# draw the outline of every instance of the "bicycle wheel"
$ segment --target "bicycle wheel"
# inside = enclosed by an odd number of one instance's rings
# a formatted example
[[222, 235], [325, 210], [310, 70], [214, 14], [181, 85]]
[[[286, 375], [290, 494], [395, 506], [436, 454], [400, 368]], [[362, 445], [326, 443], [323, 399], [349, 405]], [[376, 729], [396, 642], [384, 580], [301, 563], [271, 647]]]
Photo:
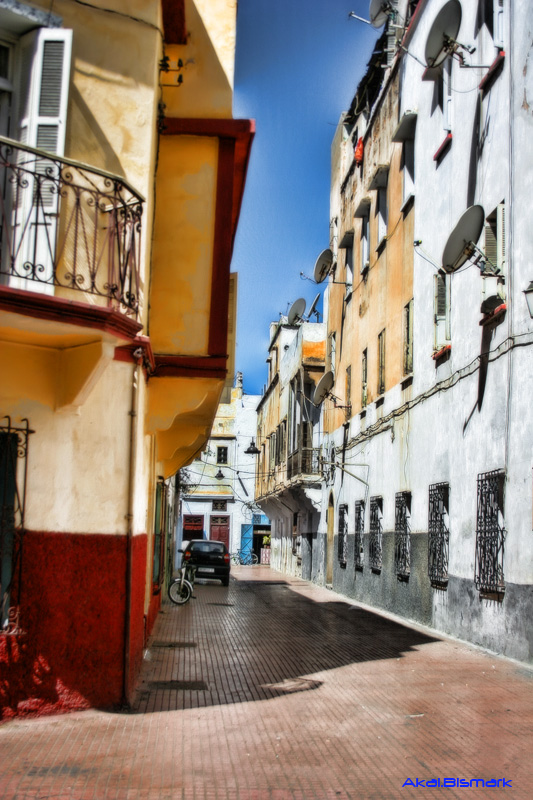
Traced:
[[181, 605], [187, 603], [191, 598], [193, 590], [191, 584], [185, 580], [182, 582], [180, 578], [178, 578], [170, 584], [168, 591], [169, 598], [174, 604]]
[[251, 556], [251, 561], [252, 565], [255, 565], [259, 563], [259, 559], [256, 553], [252, 553]]
[[242, 563], [240, 555], [237, 553], [235, 553], [231, 555], [231, 563], [235, 565], [239, 565]]

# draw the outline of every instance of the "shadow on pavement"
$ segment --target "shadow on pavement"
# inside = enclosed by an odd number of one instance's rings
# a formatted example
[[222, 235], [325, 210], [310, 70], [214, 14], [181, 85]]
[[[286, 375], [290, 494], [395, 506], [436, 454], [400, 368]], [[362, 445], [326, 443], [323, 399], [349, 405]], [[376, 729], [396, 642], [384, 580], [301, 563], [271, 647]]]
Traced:
[[415, 648], [438, 640], [421, 632], [346, 602], [336, 601], [318, 602], [296, 591], [285, 581], [231, 580], [230, 589], [214, 585], [195, 586], [196, 599], [183, 608], [164, 604], [148, 648], [142, 677], [131, 710], [132, 714], [257, 701], [297, 692], [312, 691], [320, 687], [326, 678], [324, 673], [352, 664], [387, 659], [397, 659]]

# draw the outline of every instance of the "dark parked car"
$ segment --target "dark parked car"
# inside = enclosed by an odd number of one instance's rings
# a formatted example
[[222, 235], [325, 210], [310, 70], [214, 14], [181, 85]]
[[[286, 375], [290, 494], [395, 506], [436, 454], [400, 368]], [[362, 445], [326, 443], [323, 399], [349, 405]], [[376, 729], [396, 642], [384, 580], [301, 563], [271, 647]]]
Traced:
[[219, 541], [209, 540], [192, 540], [184, 543], [182, 563], [190, 563], [196, 567], [196, 573], [198, 577], [218, 579], [222, 581], [223, 585], [229, 586], [230, 564], [230, 556], [225, 544]]

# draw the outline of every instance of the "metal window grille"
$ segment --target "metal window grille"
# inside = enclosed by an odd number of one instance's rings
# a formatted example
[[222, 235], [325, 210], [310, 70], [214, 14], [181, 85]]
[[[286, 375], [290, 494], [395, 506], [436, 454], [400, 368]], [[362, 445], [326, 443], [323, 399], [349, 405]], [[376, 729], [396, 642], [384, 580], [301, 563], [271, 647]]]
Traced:
[[26, 419], [22, 420], [22, 426], [13, 426], [10, 418], [6, 416], [0, 420], [0, 632], [4, 635], [19, 633], [19, 614], [21, 573], [27, 469], [27, 459], [30, 429]]
[[217, 449], [217, 464], [228, 464], [228, 448], [225, 446], [218, 446]]
[[364, 501], [358, 501], [355, 505], [355, 531], [354, 554], [354, 565], [356, 570], [362, 570], [364, 562], [363, 547], [364, 517]]
[[348, 526], [348, 505], [339, 505], [338, 530], [338, 560], [341, 565], [346, 565], [347, 559], [347, 548]]
[[428, 555], [428, 576], [432, 585], [444, 585], [448, 582], [449, 537], [448, 517], [449, 511], [449, 483], [437, 483], [429, 486]]
[[477, 519], [476, 536], [475, 583], [477, 589], [482, 592], [491, 593], [501, 593], [505, 591], [503, 564], [504, 552], [505, 529], [503, 524], [505, 471], [496, 470], [478, 475], [477, 490]]
[[377, 390], [379, 396], [385, 392], [385, 328], [378, 336], [378, 385]]
[[214, 500], [216, 501], [212, 501], [212, 510], [215, 511], [227, 511], [227, 500]]
[[409, 523], [410, 513], [411, 494], [408, 492], [400, 492], [396, 494], [395, 505], [395, 567], [396, 573], [399, 578], [407, 578], [410, 574], [410, 558], [411, 554], [410, 527]]
[[403, 363], [404, 374], [410, 374], [413, 370], [413, 308], [414, 302], [412, 299], [404, 308], [404, 365]]
[[375, 571], [381, 570], [382, 566], [382, 516], [383, 502], [381, 497], [370, 497], [370, 526], [369, 549], [369, 555], [370, 567]]

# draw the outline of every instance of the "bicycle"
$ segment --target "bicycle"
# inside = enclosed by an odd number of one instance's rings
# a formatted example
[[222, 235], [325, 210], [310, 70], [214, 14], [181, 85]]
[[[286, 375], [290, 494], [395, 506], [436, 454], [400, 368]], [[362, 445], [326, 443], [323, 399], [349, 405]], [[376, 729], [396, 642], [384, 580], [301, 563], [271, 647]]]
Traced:
[[169, 599], [174, 603], [178, 605], [182, 605], [188, 602], [192, 598], [196, 569], [192, 564], [185, 563], [180, 568], [177, 575], [170, 584], [168, 590]]
[[239, 550], [231, 555], [231, 560], [232, 564], [239, 565], [255, 565], [259, 563], [258, 556], [254, 552], [246, 550]]

